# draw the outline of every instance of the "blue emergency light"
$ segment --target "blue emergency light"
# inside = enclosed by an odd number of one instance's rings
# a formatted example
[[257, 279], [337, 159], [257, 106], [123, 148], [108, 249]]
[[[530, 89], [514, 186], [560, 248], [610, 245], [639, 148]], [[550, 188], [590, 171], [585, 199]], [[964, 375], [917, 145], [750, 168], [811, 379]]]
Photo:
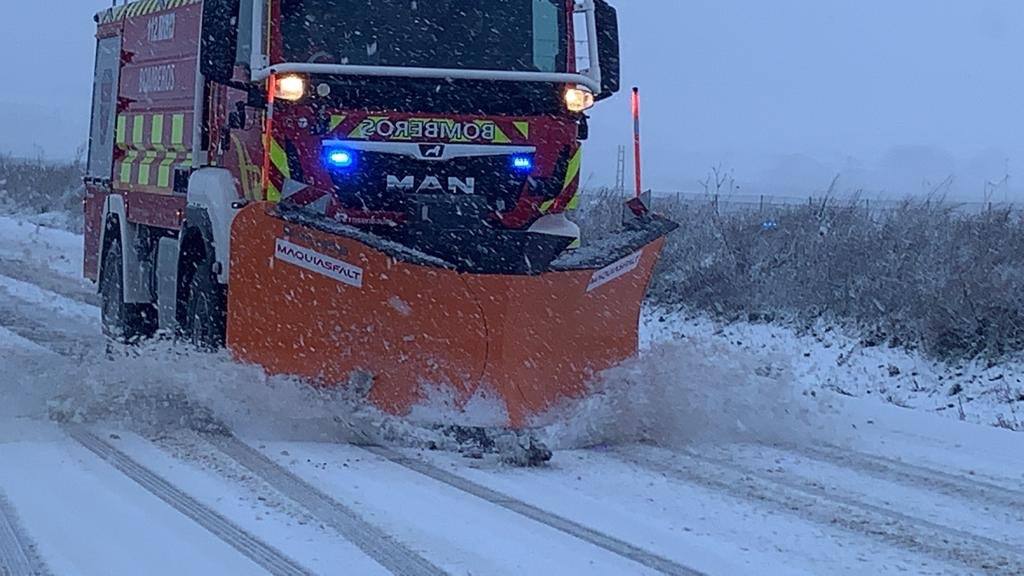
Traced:
[[511, 161], [512, 168], [517, 171], [522, 172], [527, 172], [532, 171], [534, 164], [533, 156], [519, 154], [521, 155], [513, 155]]
[[351, 151], [343, 149], [332, 149], [327, 151], [326, 155], [327, 163], [332, 167], [338, 169], [348, 169], [353, 167], [355, 163], [355, 155]]

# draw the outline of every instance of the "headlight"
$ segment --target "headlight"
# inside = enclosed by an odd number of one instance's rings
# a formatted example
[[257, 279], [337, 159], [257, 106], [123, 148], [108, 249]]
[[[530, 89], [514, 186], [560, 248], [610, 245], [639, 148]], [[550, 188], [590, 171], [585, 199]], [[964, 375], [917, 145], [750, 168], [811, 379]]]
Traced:
[[302, 76], [296, 75], [285, 75], [277, 78], [276, 97], [284, 100], [293, 101], [301, 100], [306, 94], [306, 81]]
[[580, 88], [570, 88], [565, 93], [565, 103], [568, 110], [572, 112], [583, 112], [594, 106], [595, 100], [593, 93], [588, 90]]

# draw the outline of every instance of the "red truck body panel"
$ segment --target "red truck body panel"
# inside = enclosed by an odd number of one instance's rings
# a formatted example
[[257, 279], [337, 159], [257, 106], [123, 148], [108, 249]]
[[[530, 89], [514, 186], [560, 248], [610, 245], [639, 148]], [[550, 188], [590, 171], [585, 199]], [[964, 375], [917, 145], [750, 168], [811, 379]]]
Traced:
[[179, 227], [185, 202], [184, 195], [173, 190], [175, 168], [190, 166], [192, 162], [193, 123], [202, 4], [197, 0], [164, 0], [131, 4], [112, 14], [113, 22], [100, 25], [101, 32], [119, 24], [122, 41], [122, 63], [118, 93], [117, 137], [112, 179], [114, 191], [126, 194], [128, 221], [164, 228]]

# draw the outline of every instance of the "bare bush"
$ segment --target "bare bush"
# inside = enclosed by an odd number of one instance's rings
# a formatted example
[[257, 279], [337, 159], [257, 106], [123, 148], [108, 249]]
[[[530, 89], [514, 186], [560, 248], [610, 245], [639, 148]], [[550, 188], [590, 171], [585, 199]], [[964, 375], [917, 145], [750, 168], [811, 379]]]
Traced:
[[53, 163], [40, 160], [23, 160], [0, 156], [0, 211], [8, 213], [33, 214], [54, 213], [66, 215], [65, 221], [68, 227], [76, 231], [81, 231], [83, 220], [81, 202], [84, 188], [82, 183], [83, 167], [80, 162]]
[[[887, 344], [921, 349], [941, 359], [993, 357], [1024, 351], [1024, 244], [1024, 221], [1009, 210], [992, 210], [977, 214], [963, 214], [940, 202], [907, 200], [893, 210], [872, 214], [857, 201], [841, 202], [825, 199], [813, 205], [773, 206], [766, 210], [721, 212], [713, 202], [697, 204], [659, 198], [656, 208], [683, 225], [668, 243], [652, 286], [651, 299], [658, 304], [700, 310], [728, 320], [781, 321], [804, 324], [824, 320], [852, 326], [863, 333], [865, 346]], [[621, 200], [605, 193], [585, 205], [578, 216], [585, 233], [596, 234], [613, 229]]]

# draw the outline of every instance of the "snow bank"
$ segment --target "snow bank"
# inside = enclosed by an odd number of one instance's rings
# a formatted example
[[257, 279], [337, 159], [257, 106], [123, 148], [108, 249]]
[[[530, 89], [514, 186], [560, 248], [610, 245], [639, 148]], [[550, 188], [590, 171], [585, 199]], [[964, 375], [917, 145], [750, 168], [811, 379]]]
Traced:
[[545, 439], [556, 449], [642, 441], [671, 446], [722, 440], [752, 440], [800, 443], [808, 440], [838, 442], [849, 433], [834, 416], [837, 396], [868, 399], [906, 409], [914, 409], [964, 421], [1015, 430], [1024, 430], [1024, 366], [1020, 362], [947, 364], [930, 359], [922, 353], [888, 346], [866, 347], [861, 339], [824, 324], [802, 333], [779, 325], [741, 322], [721, 323], [704, 316], [691, 317], [647, 310], [642, 323], [643, 356], [601, 375], [592, 396], [552, 412], [543, 419]]
[[834, 326], [821, 323], [803, 331], [776, 324], [740, 322], [720, 323], [703, 316], [689, 316], [662, 313], [652, 310], [647, 312], [644, 322], [644, 341], [649, 346], [668, 341], [714, 341], [725, 347], [727, 354], [758, 354], [785, 359], [790, 372], [791, 383], [798, 394], [809, 396], [828, 392], [850, 397], [871, 398], [895, 406], [932, 412], [955, 419], [1016, 430], [1024, 430], [1024, 362], [1009, 359], [991, 364], [980, 360], [955, 363], [938, 362], [921, 352], [885, 345], [870, 345], [858, 336], [845, 333]]
[[21, 217], [0, 216], [0, 262], [15, 260], [31, 266], [46, 266], [62, 276], [81, 282], [83, 266], [83, 236], [70, 232], [31, 222]]

